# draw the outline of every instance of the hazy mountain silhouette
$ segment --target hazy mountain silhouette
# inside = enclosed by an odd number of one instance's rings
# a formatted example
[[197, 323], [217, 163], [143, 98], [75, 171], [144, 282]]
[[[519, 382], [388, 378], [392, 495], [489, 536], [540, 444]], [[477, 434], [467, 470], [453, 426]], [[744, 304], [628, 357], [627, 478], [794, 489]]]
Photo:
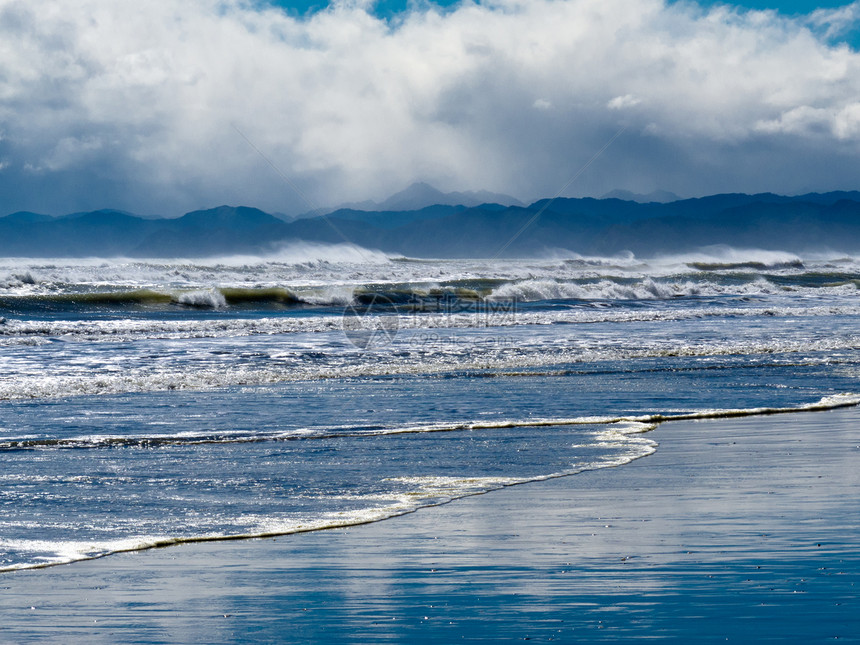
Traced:
[[197, 257], [267, 253], [292, 242], [347, 243], [413, 257], [531, 257], [562, 249], [583, 254], [609, 255], [628, 250], [641, 255], [684, 251], [716, 244], [797, 252], [823, 250], [851, 253], [860, 251], [860, 192], [835, 192], [797, 196], [725, 194], [665, 203], [593, 198], [541, 200], [527, 207], [485, 203], [474, 207], [441, 204], [417, 209], [385, 211], [338, 210], [325, 217], [309, 217], [289, 222], [255, 208], [226, 206], [192, 212], [175, 219], [142, 218], [121, 211], [105, 210], [55, 217], [20, 211], [0, 219], [0, 255], [24, 257]]
[[642, 203], [649, 203], [654, 202], [663, 203], [667, 203], [680, 200], [680, 197], [674, 193], [663, 190], [656, 190], [646, 194], [636, 193], [625, 190], [617, 189], [602, 195], [601, 199], [617, 199]]
[[[416, 182], [405, 189], [389, 197], [382, 202], [366, 201], [343, 204], [332, 211], [344, 210], [389, 212], [394, 211], [411, 211], [437, 205], [475, 207], [486, 203], [499, 204], [510, 206], [526, 206], [521, 201], [509, 195], [487, 191], [471, 191], [444, 193], [424, 182]], [[312, 216], [320, 214], [311, 212], [304, 216]]]

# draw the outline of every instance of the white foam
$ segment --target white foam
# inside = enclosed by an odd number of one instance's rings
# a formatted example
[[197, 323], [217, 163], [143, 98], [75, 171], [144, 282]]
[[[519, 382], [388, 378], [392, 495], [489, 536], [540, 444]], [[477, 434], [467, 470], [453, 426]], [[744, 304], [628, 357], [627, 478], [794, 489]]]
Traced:
[[[550, 311], [506, 310], [471, 313], [420, 312], [398, 315], [397, 329], [465, 329], [495, 327], [503, 328], [537, 325], [610, 323], [615, 322], [665, 322], [709, 318], [745, 318], [766, 316], [773, 319], [792, 317], [860, 316], [860, 305], [843, 300], [833, 304], [808, 304], [804, 299], [778, 301], [764, 306], [724, 307], [689, 307], [681, 309], [632, 309], [605, 307], [574, 307]], [[311, 332], [339, 331], [342, 322], [338, 316], [305, 316], [176, 320], [170, 319], [45, 320], [26, 320], [7, 318], [0, 328], [0, 344], [18, 344], [19, 340], [59, 338], [87, 341], [118, 341], [152, 339], [221, 338]], [[323, 299], [337, 299], [337, 293], [324, 294]], [[206, 291], [201, 300], [208, 302], [211, 295]], [[221, 302], [217, 295], [212, 295], [216, 302]]]
[[[114, 539], [68, 540], [0, 539], [0, 548], [28, 555], [28, 559], [0, 568], [0, 572], [53, 566], [118, 553], [186, 543], [256, 538], [352, 526], [383, 520], [427, 507], [509, 486], [567, 476], [587, 470], [621, 466], [656, 452], [657, 443], [643, 434], [660, 423], [671, 421], [724, 418], [833, 409], [860, 404], [860, 394], [844, 393], [825, 397], [816, 402], [789, 408], [754, 408], [663, 413], [624, 417], [582, 417], [567, 419], [515, 419], [497, 422], [466, 422], [448, 425], [448, 430], [535, 427], [554, 425], [603, 425], [595, 430], [596, 445], [611, 449], [607, 455], [595, 461], [576, 463], [558, 472], [521, 477], [463, 476], [403, 476], [381, 480], [391, 486], [386, 491], [355, 497], [355, 501], [368, 503], [364, 508], [329, 511], [308, 517], [286, 517], [246, 514], [236, 518], [222, 518], [223, 524], [248, 527], [241, 533], [208, 532], [182, 535], [140, 535]], [[441, 424], [423, 428], [400, 429], [407, 431], [444, 431]], [[194, 528], [193, 523], [185, 528]]]
[[326, 244], [303, 242], [292, 242], [279, 247], [275, 251], [260, 258], [260, 262], [279, 262], [293, 264], [312, 262], [321, 262], [341, 264], [349, 264], [356, 263], [386, 265], [390, 264], [390, 257], [381, 251], [368, 249], [352, 244]]
[[[534, 296], [605, 298], [649, 298], [689, 294], [701, 281], [690, 278], [697, 273], [690, 263], [760, 263], [770, 273], [789, 275], [817, 271], [860, 272], [860, 261], [854, 258], [799, 258], [792, 254], [758, 250], [714, 249], [689, 254], [643, 259], [630, 255], [604, 258], [556, 257], [533, 260], [494, 261], [486, 260], [392, 261], [385, 254], [348, 245], [291, 244], [263, 256], [237, 256], [202, 259], [146, 260], [96, 258], [69, 260], [0, 259], [0, 289], [0, 293], [56, 294], [80, 291], [133, 289], [188, 290], [241, 287], [286, 288], [290, 289], [358, 287], [369, 284], [442, 284], [446, 282], [497, 279], [515, 281], [524, 289], [534, 289]], [[730, 287], [706, 285], [704, 292], [731, 293]], [[626, 287], [622, 283], [631, 279], [641, 284]], [[599, 286], [579, 284], [580, 292], [573, 286], [584, 280]], [[553, 282], [569, 285], [561, 287], [551, 286]], [[666, 279], [677, 277], [676, 284]], [[801, 260], [804, 267], [795, 266]]]
[[212, 289], [207, 290], [200, 290], [182, 293], [177, 296], [176, 301], [180, 304], [188, 306], [218, 309], [226, 307], [227, 303], [225, 298], [219, 291]]
[[[270, 537], [353, 526], [375, 522], [410, 513], [425, 507], [447, 503], [460, 498], [483, 493], [509, 486], [574, 474], [583, 470], [617, 466], [651, 454], [656, 444], [646, 446], [644, 442], [636, 441], [615, 457], [581, 465], [561, 472], [531, 477], [458, 477], [444, 476], [398, 477], [382, 480], [390, 485], [388, 492], [359, 496], [355, 501], [368, 502], [364, 508], [329, 511], [308, 517], [286, 517], [246, 514], [236, 518], [221, 518], [225, 524], [248, 527], [245, 531], [238, 533], [210, 533], [169, 536], [133, 536], [126, 538], [102, 540], [0, 540], [0, 548], [28, 555], [28, 560], [1, 567], [0, 572], [48, 567], [107, 556], [113, 554], [181, 544]], [[619, 434], [619, 442], [612, 447], [621, 448], [624, 436]]]
[[631, 282], [606, 279], [589, 282], [578, 281], [573, 282], [556, 279], [531, 279], [505, 284], [493, 290], [488, 299], [494, 301], [508, 301], [535, 302], [545, 300], [572, 299], [587, 300], [663, 300], [693, 296], [763, 296], [780, 294], [790, 291], [803, 295], [840, 295], [857, 293], [857, 288], [853, 282], [834, 286], [805, 287], [777, 285], [761, 277], [745, 283], [723, 284], [706, 280], [697, 281], [686, 279], [677, 280], [655, 279], [651, 277], [644, 277]]
[[[804, 259], [799, 255], [789, 252], [751, 248], [736, 248], [725, 245], [713, 245], [690, 252], [675, 254], [662, 254], [649, 259], [648, 263], [654, 267], [673, 268], [694, 263], [735, 265], [740, 264], [757, 264], [769, 267], [789, 267], [802, 264]], [[810, 260], [822, 259], [812, 257], [806, 256]]]
[[[776, 361], [799, 353], [807, 363], [839, 361], [839, 352], [853, 353], [860, 344], [860, 336], [850, 327], [828, 330], [809, 326], [821, 316], [860, 316], [860, 306], [838, 308], [807, 307], [732, 309], [633, 310], [582, 307], [549, 312], [525, 312], [498, 320], [493, 329], [486, 326], [486, 320], [466, 314], [459, 316], [436, 315], [402, 316], [398, 319], [399, 331], [390, 346], [362, 355], [341, 332], [339, 316], [291, 317], [249, 320], [175, 321], [124, 320], [120, 321], [9, 321], [0, 327], [0, 374], [0, 399], [44, 398], [182, 389], [209, 389], [242, 385], [267, 385], [307, 379], [336, 379], [477, 370], [513, 371], [597, 361], [663, 357], [771, 356]], [[669, 334], [591, 334], [591, 330], [560, 332], [553, 326], [559, 323], [591, 325], [596, 322], [657, 322], [696, 319], [696, 327], [703, 335]], [[740, 316], [767, 317], [768, 335], [759, 334], [757, 324], [740, 326], [728, 335], [721, 321]], [[133, 343], [121, 346], [121, 353], [107, 353], [92, 343]], [[62, 339], [64, 344], [41, 350], [37, 343], [54, 344], [53, 339]], [[50, 373], [43, 368], [47, 357], [51, 362]], [[252, 363], [244, 357], [250, 352], [256, 357]]]

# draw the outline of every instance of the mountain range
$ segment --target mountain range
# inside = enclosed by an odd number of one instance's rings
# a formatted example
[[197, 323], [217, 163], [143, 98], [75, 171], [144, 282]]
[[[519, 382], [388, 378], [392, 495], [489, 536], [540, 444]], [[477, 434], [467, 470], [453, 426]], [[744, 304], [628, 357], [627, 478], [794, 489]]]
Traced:
[[8, 257], [66, 257], [191, 258], [242, 254], [257, 255], [272, 253], [291, 242], [348, 243], [397, 255], [421, 258], [492, 257], [532, 257], [563, 250], [589, 255], [612, 255], [626, 250], [642, 256], [686, 251], [713, 245], [801, 252], [818, 251], [853, 253], [860, 251], [860, 191], [795, 196], [728, 194], [660, 203], [616, 199], [568, 198], [541, 200], [527, 206], [484, 203], [478, 205], [438, 204], [415, 209], [389, 210], [362, 210], [346, 207], [322, 216], [311, 216], [289, 221], [255, 208], [226, 206], [191, 212], [174, 219], [145, 218], [117, 210], [102, 210], [56, 217], [28, 212], [19, 212], [0, 218], [0, 255]]
[[[487, 203], [499, 204], [509, 206], [526, 206], [521, 201], [509, 195], [482, 190], [478, 191], [453, 192], [445, 193], [424, 182], [416, 182], [405, 189], [389, 197], [380, 203], [372, 200], [343, 204], [336, 208], [328, 209], [326, 213], [339, 210], [378, 211], [386, 212], [391, 211], [405, 211], [418, 210], [429, 206], [440, 205], [475, 207]], [[322, 214], [317, 211], [312, 211], [298, 217], [312, 217]]]

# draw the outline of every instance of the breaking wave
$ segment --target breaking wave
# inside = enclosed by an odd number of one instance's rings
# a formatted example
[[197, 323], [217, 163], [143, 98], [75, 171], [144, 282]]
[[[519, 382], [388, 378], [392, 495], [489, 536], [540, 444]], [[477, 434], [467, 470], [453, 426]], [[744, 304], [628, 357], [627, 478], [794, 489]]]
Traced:
[[227, 306], [227, 300], [222, 292], [215, 290], [199, 290], [180, 294], [175, 300], [180, 304], [193, 307], [206, 308], [214, 308], [212, 309], [222, 308]]
[[786, 278], [778, 276], [755, 276], [745, 280], [732, 276], [725, 280], [693, 279], [683, 276], [678, 279], [655, 278], [629, 279], [607, 278], [566, 280], [541, 278], [508, 281], [497, 279], [418, 283], [301, 286], [288, 288], [276, 286], [254, 287], [229, 286], [185, 290], [111, 288], [104, 290], [0, 295], [0, 313], [52, 312], [138, 308], [151, 311], [178, 306], [217, 309], [276, 309], [310, 307], [341, 307], [351, 304], [386, 304], [418, 310], [432, 310], [455, 303], [466, 305], [483, 302], [600, 301], [668, 300], [686, 298], [736, 296], [741, 297], [769, 296], [790, 292], [813, 295], [840, 295], [857, 292], [860, 277], [854, 273], [805, 273]]

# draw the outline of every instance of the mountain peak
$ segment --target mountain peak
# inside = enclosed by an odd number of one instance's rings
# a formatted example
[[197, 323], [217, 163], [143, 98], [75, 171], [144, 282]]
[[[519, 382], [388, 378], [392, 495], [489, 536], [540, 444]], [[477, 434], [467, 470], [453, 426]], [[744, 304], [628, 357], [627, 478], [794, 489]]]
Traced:
[[423, 207], [436, 204], [441, 204], [446, 200], [446, 195], [432, 186], [424, 182], [415, 182], [405, 189], [391, 196], [377, 206], [379, 210], [390, 211], [416, 210]]
[[405, 189], [396, 193], [379, 203], [370, 200], [361, 202], [345, 203], [330, 211], [345, 209], [361, 211], [415, 211], [432, 206], [463, 206], [469, 208], [489, 203], [499, 204], [505, 206], [525, 206], [521, 201], [509, 195], [482, 190], [444, 193], [426, 182], [414, 182]]
[[635, 193], [627, 190], [615, 189], [601, 196], [600, 199], [616, 199], [641, 203], [665, 203], [674, 202], [680, 200], [679, 196], [672, 192], [658, 189], [647, 194]]
[[5, 216], [4, 219], [8, 222], [35, 223], [42, 222], [46, 222], [54, 220], [54, 217], [29, 211], [18, 211]]
[[236, 207], [224, 205], [214, 208], [189, 212], [178, 219], [186, 224], [213, 225], [256, 225], [280, 221], [275, 217], [256, 208], [240, 206]]

